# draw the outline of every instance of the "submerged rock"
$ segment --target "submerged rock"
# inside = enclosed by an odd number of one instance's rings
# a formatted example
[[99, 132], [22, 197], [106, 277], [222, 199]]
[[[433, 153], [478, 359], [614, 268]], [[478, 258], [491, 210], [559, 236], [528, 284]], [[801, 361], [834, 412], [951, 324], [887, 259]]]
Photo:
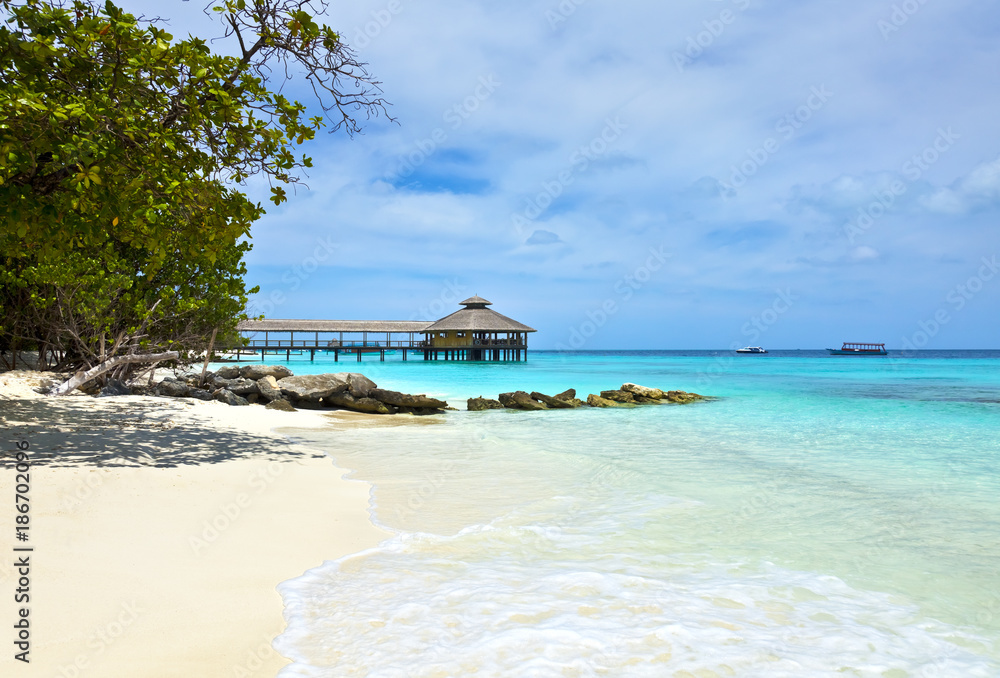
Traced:
[[549, 407], [554, 409], [579, 407], [574, 402], [582, 404], [579, 400], [565, 400], [543, 394], [539, 392], [533, 392], [529, 395], [533, 400], [540, 401]]
[[[231, 368], [237, 370], [238, 374], [231, 378], [238, 376], [256, 381], [266, 376], [271, 376], [278, 380], [293, 376], [293, 372], [285, 366], [260, 364], [261, 365], [250, 365], [239, 368]], [[223, 370], [219, 370], [220, 375]]]
[[505, 408], [512, 409], [528, 410], [531, 411], [549, 409], [546, 405], [531, 398], [528, 393], [521, 391], [505, 393], [499, 394], [499, 401]]
[[620, 402], [602, 397], [594, 394], [589, 394], [586, 403], [591, 407], [614, 408], [624, 408], [635, 407], [635, 403], [624, 402]]
[[484, 398], [480, 396], [477, 398], [469, 398], [467, 402], [467, 411], [482, 411], [496, 409], [503, 409], [503, 405], [497, 400]]

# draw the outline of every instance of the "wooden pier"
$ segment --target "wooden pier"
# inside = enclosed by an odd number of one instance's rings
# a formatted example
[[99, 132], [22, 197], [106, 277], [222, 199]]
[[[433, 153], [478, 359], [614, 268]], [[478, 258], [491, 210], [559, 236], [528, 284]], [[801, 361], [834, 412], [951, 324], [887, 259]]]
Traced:
[[266, 356], [284, 354], [286, 359], [309, 352], [310, 360], [314, 360], [317, 353], [334, 355], [334, 360], [339, 362], [341, 356], [361, 362], [364, 356], [377, 354], [382, 362], [386, 359], [386, 354], [399, 353], [405, 362], [414, 353], [425, 360], [502, 362], [527, 360], [527, 334], [535, 330], [485, 307], [492, 303], [479, 297], [473, 297], [461, 303], [464, 308], [438, 321], [276, 320], [269, 319], [242, 321], [237, 328], [244, 340], [243, 345], [229, 348], [233, 360], [240, 361], [244, 358], [266, 360]]

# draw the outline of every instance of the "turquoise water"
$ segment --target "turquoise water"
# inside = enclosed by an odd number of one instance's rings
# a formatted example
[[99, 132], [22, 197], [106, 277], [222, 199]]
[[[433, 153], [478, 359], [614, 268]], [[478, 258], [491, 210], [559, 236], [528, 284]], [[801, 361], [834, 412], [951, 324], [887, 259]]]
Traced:
[[582, 396], [628, 382], [719, 396], [716, 402], [619, 410], [449, 412], [445, 417], [385, 417], [353, 430], [297, 431], [293, 435], [327, 452], [355, 478], [373, 483], [373, 518], [395, 534], [376, 549], [326, 564], [281, 585], [289, 626], [276, 645], [295, 661], [281, 676], [876, 676], [999, 676], [1000, 664], [1000, 352], [924, 352], [914, 357], [836, 358], [805, 351], [753, 356], [706, 352], [532, 354], [527, 364], [485, 365], [409, 362], [291, 362], [295, 372], [362, 371], [384, 387], [441, 396], [464, 410], [464, 398], [516, 389], [557, 392], [574, 386]]

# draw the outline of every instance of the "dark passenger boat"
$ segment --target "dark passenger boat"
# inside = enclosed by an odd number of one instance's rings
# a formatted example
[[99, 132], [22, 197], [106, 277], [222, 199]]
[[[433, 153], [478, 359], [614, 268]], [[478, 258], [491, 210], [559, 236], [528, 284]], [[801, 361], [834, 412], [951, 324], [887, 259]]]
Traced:
[[831, 355], [845, 355], [868, 356], [882, 356], [887, 355], [884, 343], [852, 343], [844, 342], [841, 349], [827, 349]]

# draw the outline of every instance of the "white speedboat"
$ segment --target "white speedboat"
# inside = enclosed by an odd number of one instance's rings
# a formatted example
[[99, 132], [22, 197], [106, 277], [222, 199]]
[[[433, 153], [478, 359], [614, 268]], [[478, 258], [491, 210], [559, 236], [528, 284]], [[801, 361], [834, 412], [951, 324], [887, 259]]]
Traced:
[[737, 349], [736, 348], [736, 353], [755, 354], [765, 354], [769, 352], [760, 346], [752, 347], [749, 346]]

